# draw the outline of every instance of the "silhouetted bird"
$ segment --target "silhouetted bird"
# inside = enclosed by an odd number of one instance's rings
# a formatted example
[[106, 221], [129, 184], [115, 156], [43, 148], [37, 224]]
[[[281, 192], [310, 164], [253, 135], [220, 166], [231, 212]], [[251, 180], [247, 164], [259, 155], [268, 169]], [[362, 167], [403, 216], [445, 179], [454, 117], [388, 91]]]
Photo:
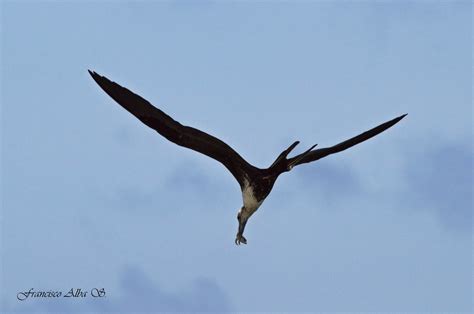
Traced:
[[239, 226], [235, 241], [236, 244], [248, 243], [243, 234], [247, 221], [263, 202], [270, 192], [276, 180], [280, 174], [290, 171], [294, 166], [314, 161], [332, 154], [340, 152], [364, 141], [386, 130], [404, 118], [406, 114], [397, 117], [365, 132], [331, 147], [315, 149], [316, 145], [296, 156], [288, 158], [289, 154], [300, 141], [295, 142], [280, 154], [269, 168], [263, 169], [255, 167], [242, 158], [237, 152], [228, 145], [217, 138], [197, 129], [180, 124], [162, 111], [140, 96], [95, 72], [89, 71], [90, 75], [105, 92], [124, 108], [145, 124], [172, 142], [204, 154], [222, 163], [232, 174], [240, 184], [243, 200], [243, 205], [237, 215]]

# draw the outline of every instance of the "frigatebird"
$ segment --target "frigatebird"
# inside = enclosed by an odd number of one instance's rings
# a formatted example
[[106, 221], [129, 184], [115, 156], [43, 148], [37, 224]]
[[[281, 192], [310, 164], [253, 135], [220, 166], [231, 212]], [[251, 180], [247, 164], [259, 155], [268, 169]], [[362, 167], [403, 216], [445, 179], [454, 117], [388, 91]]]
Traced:
[[288, 159], [289, 154], [300, 142], [296, 141], [280, 154], [268, 168], [262, 169], [254, 166], [249, 163], [227, 144], [215, 137], [200, 130], [181, 124], [140, 96], [101, 75], [89, 70], [90, 74], [97, 84], [114, 100], [146, 125], [156, 131], [170, 141], [178, 145], [194, 150], [210, 157], [220, 162], [228, 169], [238, 182], [241, 188], [243, 200], [243, 205], [236, 216], [239, 224], [235, 242], [238, 246], [242, 243], [247, 244], [247, 239], [242, 235], [248, 220], [259, 207], [271, 191], [276, 180], [281, 174], [289, 171], [295, 166], [315, 161], [332, 154], [340, 152], [371, 138], [386, 130], [397, 123], [407, 115], [405, 114], [377, 126], [352, 138], [330, 147], [314, 149], [318, 144], [312, 146], [304, 152]]

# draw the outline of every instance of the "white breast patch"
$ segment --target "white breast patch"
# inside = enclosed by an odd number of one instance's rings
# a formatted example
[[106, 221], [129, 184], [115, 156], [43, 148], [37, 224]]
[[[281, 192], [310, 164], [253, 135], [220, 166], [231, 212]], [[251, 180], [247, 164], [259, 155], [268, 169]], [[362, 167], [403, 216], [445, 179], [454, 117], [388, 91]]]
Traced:
[[246, 209], [251, 213], [255, 212], [258, 208], [261, 205], [262, 201], [258, 202], [255, 196], [251, 185], [247, 182], [245, 182], [244, 188], [242, 191], [243, 202]]

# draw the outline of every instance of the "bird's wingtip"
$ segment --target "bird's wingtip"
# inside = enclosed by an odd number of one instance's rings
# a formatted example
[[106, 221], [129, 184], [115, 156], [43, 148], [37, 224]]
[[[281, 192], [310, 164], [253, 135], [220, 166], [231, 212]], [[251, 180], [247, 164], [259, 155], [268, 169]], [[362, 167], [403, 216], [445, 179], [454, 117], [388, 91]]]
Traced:
[[403, 114], [396, 118], [394, 120], [398, 122], [398, 121], [402, 120], [406, 115], [407, 117], [407, 113]]

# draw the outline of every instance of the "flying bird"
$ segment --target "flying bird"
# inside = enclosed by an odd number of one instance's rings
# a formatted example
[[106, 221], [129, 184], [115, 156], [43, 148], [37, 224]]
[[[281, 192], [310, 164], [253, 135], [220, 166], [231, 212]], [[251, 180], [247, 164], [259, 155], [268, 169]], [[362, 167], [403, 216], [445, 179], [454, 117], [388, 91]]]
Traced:
[[244, 230], [248, 220], [261, 205], [270, 192], [276, 180], [282, 173], [289, 172], [295, 166], [315, 161], [332, 154], [340, 152], [369, 139], [386, 130], [397, 123], [407, 115], [405, 114], [377, 126], [356, 136], [330, 147], [315, 149], [317, 143], [304, 152], [293, 157], [287, 157], [290, 153], [300, 142], [296, 141], [280, 154], [270, 166], [264, 169], [253, 166], [249, 163], [227, 144], [215, 137], [200, 130], [181, 124], [140, 96], [101, 75], [89, 70], [90, 74], [96, 83], [113, 99], [125, 109], [149, 127], [153, 129], [170, 141], [178, 145], [197, 151], [218, 161], [226, 167], [239, 183], [242, 193], [243, 205], [238, 212], [237, 217], [239, 225], [235, 241], [236, 245], [247, 244], [247, 239], [243, 236]]

